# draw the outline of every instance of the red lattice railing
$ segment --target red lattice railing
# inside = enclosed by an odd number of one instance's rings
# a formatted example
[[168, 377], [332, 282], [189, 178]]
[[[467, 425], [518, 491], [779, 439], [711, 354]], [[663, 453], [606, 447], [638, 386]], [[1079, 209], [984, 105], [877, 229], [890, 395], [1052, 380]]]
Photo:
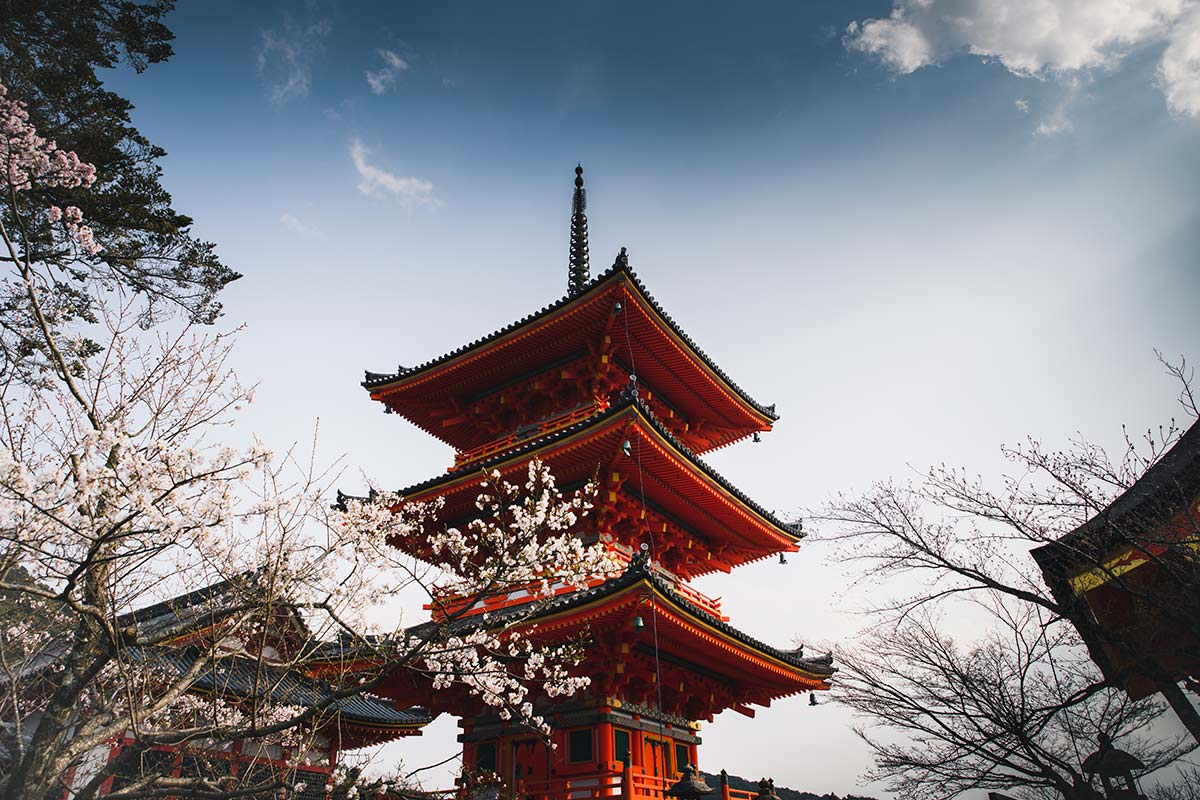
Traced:
[[507, 435], [474, 448], [456, 454], [454, 464], [448, 471], [454, 471], [466, 465], [506, 451], [529, 439], [550, 433], [588, 418], [605, 410], [608, 406], [607, 401], [597, 400], [522, 427]]

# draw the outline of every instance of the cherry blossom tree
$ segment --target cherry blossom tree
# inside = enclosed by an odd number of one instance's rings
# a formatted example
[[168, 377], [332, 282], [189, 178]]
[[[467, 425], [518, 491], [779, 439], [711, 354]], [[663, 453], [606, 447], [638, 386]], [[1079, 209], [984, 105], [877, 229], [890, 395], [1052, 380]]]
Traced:
[[[544, 648], [520, 633], [521, 616], [508, 616], [504, 628], [454, 626], [455, 619], [477, 603], [521, 584], [531, 591], [530, 614], [555, 587], [584, 584], [614, 569], [601, 545], [585, 546], [575, 533], [589, 510], [590, 487], [564, 497], [543, 465], [533, 461], [521, 486], [481, 474], [480, 517], [460, 529], [438, 525], [438, 504], [415, 504], [383, 491], [331, 508], [329, 491], [342, 473], [338, 464], [319, 468], [315, 450], [273, 454], [263, 447], [222, 447], [221, 436], [253, 394], [227, 367], [233, 333], [202, 333], [186, 318], [146, 330], [145, 299], [117, 282], [88, 278], [88, 321], [63, 312], [58, 276], [103, 249], [81, 209], [33, 203], [38, 186], [87, 190], [97, 178], [93, 166], [38, 134], [26, 108], [0, 85], [0, 142], [5, 210], [0, 230], [11, 271], [0, 282], [0, 303], [26, 321], [29, 345], [47, 358], [45, 373], [6, 370], [0, 383], [0, 769], [0, 789], [7, 800], [40, 800], [67, 790], [84, 800], [107, 786], [113, 797], [228, 797], [295, 788], [288, 772], [224, 775], [211, 764], [176, 776], [154, 766], [156, 747], [268, 749], [294, 767], [315, 756], [347, 697], [373, 696], [404, 670], [436, 690], [458, 684], [500, 715], [538, 728], [535, 700], [574, 693], [588, 682], [569, 671], [577, 653], [570, 647]], [[441, 625], [406, 628], [396, 613], [388, 625], [372, 624], [370, 610], [415, 586], [436, 601], [452, 591], [460, 601]], [[391, 537], [427, 536], [432, 556], [423, 564], [387, 544]], [[354, 784], [354, 774], [339, 766], [327, 780]], [[231, 689], [234, 669], [251, 676], [249, 688]], [[116, 760], [102, 757], [115, 740], [125, 744]], [[172, 606], [154, 603], [183, 594]]]
[[[1162, 695], [1134, 701], [1101, 673], [1072, 622], [1072, 611], [1052, 595], [1029, 549], [1057, 541], [1098, 514], [1149, 470], [1178, 441], [1184, 430], [1173, 423], [1139, 437], [1126, 436], [1124, 450], [1115, 456], [1083, 438], [1056, 452], [1033, 440], [1003, 451], [1015, 468], [995, 485], [959, 469], [939, 466], [913, 482], [884, 481], [861, 493], [840, 495], [822, 513], [822, 538], [836, 547], [839, 561], [853, 568], [857, 584], [870, 587], [867, 632], [837, 654], [842, 667], [835, 696], [861, 716], [858, 732], [875, 754], [871, 775], [905, 797], [939, 800], [970, 791], [997, 789], [1025, 798], [1092, 798], [1082, 763], [1103, 733], [1143, 761], [1147, 773], [1159, 770], [1197, 747], [1200, 719], [1181, 685], [1166, 680], [1158, 687]], [[1148, 610], [1195, 628], [1197, 594], [1152, 590], [1138, 596]], [[1198, 413], [1185, 362], [1163, 363], [1182, 387], [1180, 398], [1186, 416], [1194, 420]], [[1195, 560], [1190, 557], [1175, 561], [1165, 558], [1173, 585], [1197, 587]], [[1190, 552], [1196, 540], [1194, 535], [1160, 543], [1174, 554]], [[1193, 736], [1180, 735], [1171, 729], [1171, 709]]]

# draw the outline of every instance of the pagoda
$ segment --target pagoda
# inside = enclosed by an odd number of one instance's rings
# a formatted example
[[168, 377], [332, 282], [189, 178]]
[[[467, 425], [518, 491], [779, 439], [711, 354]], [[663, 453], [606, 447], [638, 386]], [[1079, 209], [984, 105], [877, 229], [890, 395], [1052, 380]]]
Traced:
[[[827, 689], [834, 670], [829, 656], [810, 658], [760, 642], [728, 624], [719, 599], [706, 596], [689, 585], [695, 578], [797, 550], [803, 532], [754, 502], [700, 459], [702, 454], [769, 432], [778, 417], [773, 406], [757, 403], [706, 355], [652, 297], [630, 268], [624, 247], [610, 270], [590, 277], [582, 168], [575, 169], [568, 292], [562, 299], [502, 329], [431, 361], [390, 374], [368, 373], [363, 384], [373, 399], [455, 449], [449, 471], [399, 492], [409, 501], [442, 501], [441, 523], [459, 525], [478, 514], [475, 502], [482, 471], [519, 484], [532, 459], [542, 460], [565, 490], [592, 481], [599, 491], [577, 534], [589, 542], [601, 541], [625, 568], [582, 589], [565, 588], [518, 624], [543, 643], [587, 640], [586, 655], [577, 669], [593, 679], [586, 693], [554, 703], [543, 697], [539, 710], [552, 728], [552, 748], [533, 731], [490, 715], [464, 691], [395, 697], [459, 716], [465, 770], [491, 772], [527, 796], [575, 798], [600, 795], [657, 796], [689, 765], [697, 767], [700, 723], [729, 708], [750, 716], [780, 697]], [[453, 624], [498, 626], [529, 611], [530, 592], [519, 586], [474, 608], [455, 612]], [[416, 557], [429, 556], [425, 539], [416, 534], [390, 543]], [[457, 609], [438, 603], [430, 625]]]

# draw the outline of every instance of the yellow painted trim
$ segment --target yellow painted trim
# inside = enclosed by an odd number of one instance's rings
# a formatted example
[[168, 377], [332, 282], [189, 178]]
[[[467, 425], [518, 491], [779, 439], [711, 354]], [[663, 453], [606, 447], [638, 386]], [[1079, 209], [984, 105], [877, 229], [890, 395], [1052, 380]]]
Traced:
[[[1122, 576], [1152, 560], [1149, 556], [1131, 557], [1138, 548], [1126, 547], [1120, 554], [1106, 561], [1102, 565], [1078, 574], [1069, 579], [1069, 584], [1074, 594], [1078, 596], [1108, 583], [1113, 579]], [[1194, 553], [1200, 552], [1200, 540], [1179, 542]]]

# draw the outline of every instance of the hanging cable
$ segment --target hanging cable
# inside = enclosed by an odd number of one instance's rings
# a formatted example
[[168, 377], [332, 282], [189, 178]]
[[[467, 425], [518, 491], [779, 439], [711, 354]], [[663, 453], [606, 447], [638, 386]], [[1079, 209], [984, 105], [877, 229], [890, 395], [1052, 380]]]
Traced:
[[[650, 605], [652, 638], [655, 668], [656, 706], [660, 752], [661, 776], [664, 790], [668, 786], [667, 759], [672, 753], [668, 750], [665, 738], [665, 727], [663, 718], [662, 687], [662, 677], [657, 618], [657, 606], [653, 583], [653, 564], [656, 559], [656, 546], [654, 534], [646, 523], [646, 513], [647, 509], [641, 448], [641, 439], [637, 438], [634, 453], [638, 471], [638, 482], [641, 511], [641, 531], [645, 538], [642, 547], [648, 548], [646, 570], [651, 579]], [[630, 383], [632, 387], [632, 398], [636, 404], [636, 390], [637, 368], [629, 327], [629, 313], [622, 314], [631, 370]]]

